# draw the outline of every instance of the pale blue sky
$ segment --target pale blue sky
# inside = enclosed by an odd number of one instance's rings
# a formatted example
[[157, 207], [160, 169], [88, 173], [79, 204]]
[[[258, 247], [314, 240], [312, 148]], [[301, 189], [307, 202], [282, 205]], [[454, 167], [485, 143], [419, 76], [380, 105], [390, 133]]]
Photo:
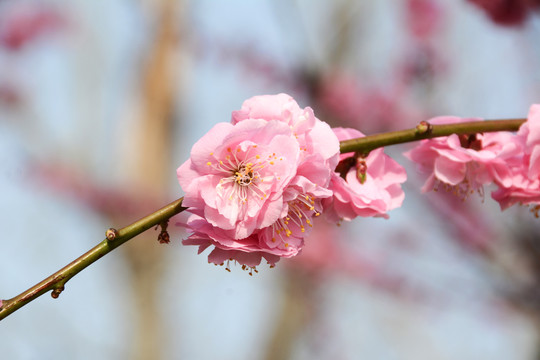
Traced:
[[[118, 149], [110, 146], [115, 137], [113, 131], [130, 125], [129, 108], [137, 89], [136, 75], [152, 26], [142, 10], [129, 1], [76, 2], [68, 8], [75, 20], [73, 33], [38, 43], [17, 55], [0, 54], [0, 65], [10, 73], [1, 76], [18, 78], [29, 94], [27, 106], [13, 113], [0, 107], [0, 211], [3, 220], [0, 229], [0, 298], [13, 296], [61, 267], [100, 241], [110, 224], [71, 198], [62, 196], [34, 181], [31, 165], [35, 159], [64, 162], [82, 167], [95, 181], [119, 180], [120, 175], [111, 174]], [[388, 258], [388, 266], [407, 274], [442, 297], [443, 312], [434, 305], [403, 302], [354, 279], [332, 275], [320, 289], [321, 315], [297, 344], [294, 359], [320, 358], [365, 359], [528, 359], [534, 348], [532, 326], [523, 316], [512, 312], [497, 313], [493, 288], [486, 283], [484, 270], [467, 260], [467, 254], [446, 241], [438, 223], [430, 221], [429, 209], [411, 195], [403, 208], [391, 213], [391, 220], [360, 220], [345, 230], [354, 237], [361, 233], [362, 245], [351, 241], [351, 249], [366, 248]], [[168, 336], [164, 352], [166, 359], [258, 359], [271, 331], [280, 301], [281, 278], [285, 271], [263, 269], [253, 278], [235, 268], [231, 274], [207, 264], [205, 256], [177, 242], [171, 245], [161, 299]], [[125, 286], [127, 275], [120, 255], [113, 252], [71, 280], [57, 301], [45, 295], [0, 323], [0, 359], [116, 359], [129, 357], [132, 322], [129, 306], [131, 293]], [[538, 59], [538, 24], [534, 21], [523, 31], [499, 29], [461, 3], [446, 1], [450, 17], [446, 38], [457, 71], [434, 91], [440, 111], [463, 116], [523, 117], [537, 92], [540, 68], [524, 60]], [[320, 30], [328, 8], [327, 3], [303, 1], [294, 10], [288, 2], [203, 1], [188, 2], [187, 43], [194, 47], [201, 38], [228, 45], [249, 46], [285, 70], [305, 61], [312, 66], [324, 66], [323, 39], [332, 39], [332, 28]], [[243, 100], [256, 94], [291, 91], [244, 72], [241, 65], [219, 62], [219, 51], [210, 51], [210, 56], [201, 57], [189, 52], [179, 54], [179, 62], [184, 66], [177, 106], [184, 122], [177, 126], [175, 159], [171, 167], [172, 180], [176, 167], [187, 158], [191, 145], [216, 122], [229, 121], [231, 111], [239, 108]], [[371, 41], [362, 44], [347, 66], [383, 78], [399, 44], [399, 8], [390, 0], [373, 3], [361, 1], [353, 15], [375, 26]], [[422, 245], [418, 253], [393, 249], [391, 235], [420, 217], [429, 224], [420, 231], [410, 230]], [[175, 183], [170, 188], [171, 199], [182, 195]], [[328, 341], [316, 353], [313, 347], [321, 337]], [[486, 203], [486, 210], [498, 214], [496, 207]], [[496, 215], [498, 224], [505, 221], [502, 215]]]

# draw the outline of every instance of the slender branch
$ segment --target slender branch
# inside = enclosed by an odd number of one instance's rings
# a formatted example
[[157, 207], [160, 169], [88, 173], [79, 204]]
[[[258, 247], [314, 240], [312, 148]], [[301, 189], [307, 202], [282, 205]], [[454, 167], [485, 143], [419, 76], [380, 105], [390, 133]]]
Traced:
[[342, 141], [340, 148], [341, 153], [356, 152], [368, 153], [372, 150], [381, 147], [432, 138], [446, 136], [453, 134], [469, 134], [486, 132], [507, 131], [517, 131], [522, 123], [527, 119], [507, 119], [505, 120], [493, 120], [469, 122], [439, 125], [432, 125], [422, 121], [417, 127], [410, 129], [392, 132], [376, 134], [360, 138]]
[[[78, 273], [102, 257], [132, 238], [153, 227], [162, 224], [175, 215], [187, 209], [182, 206], [183, 197], [149, 215], [119, 230], [109, 229], [106, 234], [106, 239], [84, 254], [66, 266], [20, 294], [10, 299], [0, 301], [0, 321], [6, 317], [48, 291], [52, 291], [51, 296], [56, 299], [64, 289], [65, 284]], [[423, 122], [413, 129], [378, 134], [340, 142], [340, 153], [356, 152], [365, 153], [380, 147], [455, 134], [467, 134], [498, 131], [517, 131], [525, 119], [511, 119], [505, 120], [482, 121], [441, 125], [433, 125]]]
[[48, 291], [52, 291], [51, 296], [56, 299], [63, 290], [65, 283], [81, 271], [102, 257], [132, 238], [172, 217], [186, 209], [182, 204], [182, 197], [151, 214], [119, 230], [109, 229], [106, 234], [107, 238], [90, 250], [66, 266], [37, 284], [22, 293], [11, 299], [3, 300], [0, 310], [0, 321], [12, 313]]

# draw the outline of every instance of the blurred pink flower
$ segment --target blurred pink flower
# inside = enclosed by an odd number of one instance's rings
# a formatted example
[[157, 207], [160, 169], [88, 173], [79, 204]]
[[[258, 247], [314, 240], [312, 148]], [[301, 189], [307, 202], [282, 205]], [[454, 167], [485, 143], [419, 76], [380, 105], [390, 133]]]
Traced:
[[224, 256], [252, 268], [258, 264], [263, 257], [272, 265], [281, 257], [289, 257], [297, 255], [303, 245], [303, 239], [312, 225], [312, 218], [319, 215], [322, 209], [321, 199], [333, 195], [328, 188], [332, 169], [336, 166], [339, 152], [339, 142], [329, 126], [314, 117], [310, 108], [302, 110], [289, 95], [280, 95], [255, 97], [245, 102], [241, 110], [234, 112], [232, 124], [222, 123], [216, 125], [193, 146], [190, 159], [178, 168], [177, 172], [179, 181], [186, 194], [183, 203], [194, 215], [188, 220], [187, 227], [194, 233], [183, 242], [188, 245], [200, 245], [200, 251], [213, 244], [216, 248], [209, 258], [210, 262], [222, 264]]
[[[400, 184], [406, 181], [407, 176], [404, 168], [384, 153], [382, 149], [375, 149], [366, 158], [354, 159], [352, 153], [341, 154], [340, 159], [345, 162], [353, 160], [355, 163], [342, 174], [334, 172], [331, 179], [330, 188], [333, 192], [333, 197], [322, 200], [325, 214], [330, 221], [350, 220], [358, 216], [367, 217], [375, 216], [388, 218], [387, 212], [400, 206], [404, 199], [404, 194]], [[359, 131], [354, 129], [340, 128], [334, 128], [334, 132], [340, 141], [365, 136]]]
[[484, 11], [490, 18], [494, 22], [499, 25], [508, 26], [522, 25], [525, 21], [531, 12], [540, 6], [540, 2], [537, 0], [467, 0], [471, 3], [484, 10]]
[[373, 133], [386, 131], [396, 125], [397, 121], [404, 124], [420, 116], [419, 111], [405, 100], [403, 95], [405, 88], [402, 83], [403, 77], [393, 77], [394, 82], [382, 87], [363, 85], [352, 75], [337, 71], [332, 71], [320, 79], [316, 89], [316, 100], [321, 110], [341, 123], [350, 126], [363, 129], [365, 133]]
[[44, 34], [65, 27], [67, 22], [63, 14], [59, 11], [51, 7], [47, 7], [42, 4], [33, 3], [28, 3], [24, 2], [4, 9], [0, 17], [0, 45], [9, 50], [15, 51], [20, 50], [23, 46]]
[[[431, 139], [421, 141], [419, 145], [404, 154], [408, 158], [416, 163], [420, 172], [430, 174], [421, 191], [438, 190], [441, 185], [446, 191], [451, 191], [459, 197], [464, 198], [477, 190], [483, 196], [483, 186], [492, 182], [504, 186], [509, 186], [512, 180], [508, 160], [520, 153], [521, 149], [516, 136], [509, 132], [498, 132], [494, 133], [478, 134], [472, 136], [459, 136], [455, 134], [450, 136]], [[467, 119], [449, 116], [443, 116], [428, 120], [432, 124], [447, 124], [481, 120], [474, 118]]]
[[408, 27], [414, 36], [422, 39], [427, 38], [433, 34], [441, 24], [442, 16], [442, 10], [440, 5], [437, 1], [431, 0], [408, 0], [406, 6], [406, 11]]

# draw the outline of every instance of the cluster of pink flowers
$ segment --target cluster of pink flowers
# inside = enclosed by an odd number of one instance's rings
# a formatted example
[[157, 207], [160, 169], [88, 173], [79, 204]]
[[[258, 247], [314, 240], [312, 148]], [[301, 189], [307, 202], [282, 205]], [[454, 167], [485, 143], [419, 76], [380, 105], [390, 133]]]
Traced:
[[[460, 197], [465, 198], [470, 194], [476, 192], [483, 194], [483, 186], [494, 182], [501, 186], [509, 186], [511, 174], [509, 164], [509, 160], [520, 154], [521, 150], [517, 137], [509, 132], [496, 132], [461, 136], [455, 134], [445, 137], [423, 140], [413, 149], [404, 155], [411, 160], [417, 163], [419, 172], [430, 174], [421, 191], [437, 190], [441, 187], [446, 190], [451, 191]], [[429, 120], [429, 124], [449, 124], [482, 120], [477, 118], [463, 118], [448, 116], [434, 118]]]
[[[179, 181], [185, 193], [183, 204], [191, 214], [187, 222], [191, 235], [182, 243], [199, 246], [199, 253], [213, 245], [208, 261], [219, 266], [234, 260], [252, 273], [264, 258], [272, 267], [282, 257], [293, 257], [302, 250], [304, 239], [310, 232], [314, 218], [322, 214], [328, 220], [335, 223], [360, 217], [388, 217], [387, 212], [400, 206], [405, 198], [401, 185], [407, 178], [404, 168], [378, 148], [367, 154], [354, 153], [340, 154], [340, 141], [364, 137], [358, 130], [342, 128], [331, 129], [329, 125], [316, 118], [311, 108], [300, 108], [293, 98], [286, 94], [255, 96], [245, 101], [241, 109], [233, 112], [231, 123], [218, 123], [192, 147], [191, 156], [177, 171]], [[445, 189], [463, 199], [476, 192], [483, 196], [485, 185], [494, 184], [497, 189], [491, 194], [503, 210], [516, 203], [530, 205], [537, 218], [540, 208], [540, 105], [532, 105], [527, 120], [517, 132], [490, 132], [466, 135], [453, 135], [420, 141], [416, 147], [404, 154], [428, 177], [422, 191]], [[475, 118], [463, 118], [446, 116], [430, 119], [429, 124], [453, 124], [482, 120]]]
[[[532, 211], [538, 216], [540, 196], [540, 105], [533, 105], [530, 110], [527, 121], [523, 123], [516, 135], [510, 132], [496, 132], [461, 136], [455, 135], [421, 141], [418, 146], [404, 154], [410, 159], [416, 163], [420, 171], [428, 174], [427, 180], [423, 187], [423, 191], [443, 189], [453, 192], [460, 197], [465, 198], [471, 193], [478, 192], [483, 196], [484, 185], [494, 184], [497, 188], [492, 193], [492, 198], [498, 201], [503, 210], [517, 203], [532, 206]], [[452, 117], [439, 117], [430, 120], [430, 124], [444, 124], [480, 120]]]
[[286, 94], [255, 96], [245, 101], [241, 109], [233, 112], [231, 123], [218, 123], [193, 146], [190, 158], [178, 168], [177, 175], [185, 194], [183, 204], [192, 213], [186, 224], [192, 234], [182, 243], [199, 246], [199, 253], [213, 244], [214, 248], [209, 257], [209, 262], [222, 265], [232, 261], [240, 263], [244, 269], [254, 270], [263, 258], [272, 266], [282, 257], [293, 257], [301, 251], [305, 237], [313, 226], [313, 218], [323, 213], [333, 221], [348, 220], [358, 216], [387, 216], [386, 212], [401, 205], [404, 196], [400, 184], [405, 181], [406, 174], [398, 164], [378, 150], [363, 159], [356, 159], [351, 155], [341, 155], [341, 160], [353, 159], [354, 163], [342, 174], [334, 172], [339, 161], [339, 140], [363, 136], [360, 132], [350, 129], [331, 129], [329, 125], [316, 118], [311, 108], [301, 109], [293, 98]]

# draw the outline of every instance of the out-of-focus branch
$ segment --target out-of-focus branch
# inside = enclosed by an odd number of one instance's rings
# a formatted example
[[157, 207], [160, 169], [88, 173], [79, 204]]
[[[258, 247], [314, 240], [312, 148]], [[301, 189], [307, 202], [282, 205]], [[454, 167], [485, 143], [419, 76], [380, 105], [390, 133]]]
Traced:
[[[85, 268], [97, 260], [132, 238], [153, 227], [163, 223], [173, 216], [187, 209], [182, 206], [183, 197], [157, 211], [119, 230], [108, 230], [107, 238], [83, 255], [52, 275], [15, 297], [0, 302], [0, 320], [17, 310], [48, 291], [52, 291], [53, 298], [57, 298], [64, 288], [65, 283]], [[475, 121], [455, 124], [433, 125], [423, 121], [416, 128], [400, 131], [377, 134], [340, 142], [340, 153], [356, 152], [365, 153], [379, 147], [456, 134], [466, 134], [501, 131], [517, 131], [526, 119], [511, 119], [507, 120]]]

